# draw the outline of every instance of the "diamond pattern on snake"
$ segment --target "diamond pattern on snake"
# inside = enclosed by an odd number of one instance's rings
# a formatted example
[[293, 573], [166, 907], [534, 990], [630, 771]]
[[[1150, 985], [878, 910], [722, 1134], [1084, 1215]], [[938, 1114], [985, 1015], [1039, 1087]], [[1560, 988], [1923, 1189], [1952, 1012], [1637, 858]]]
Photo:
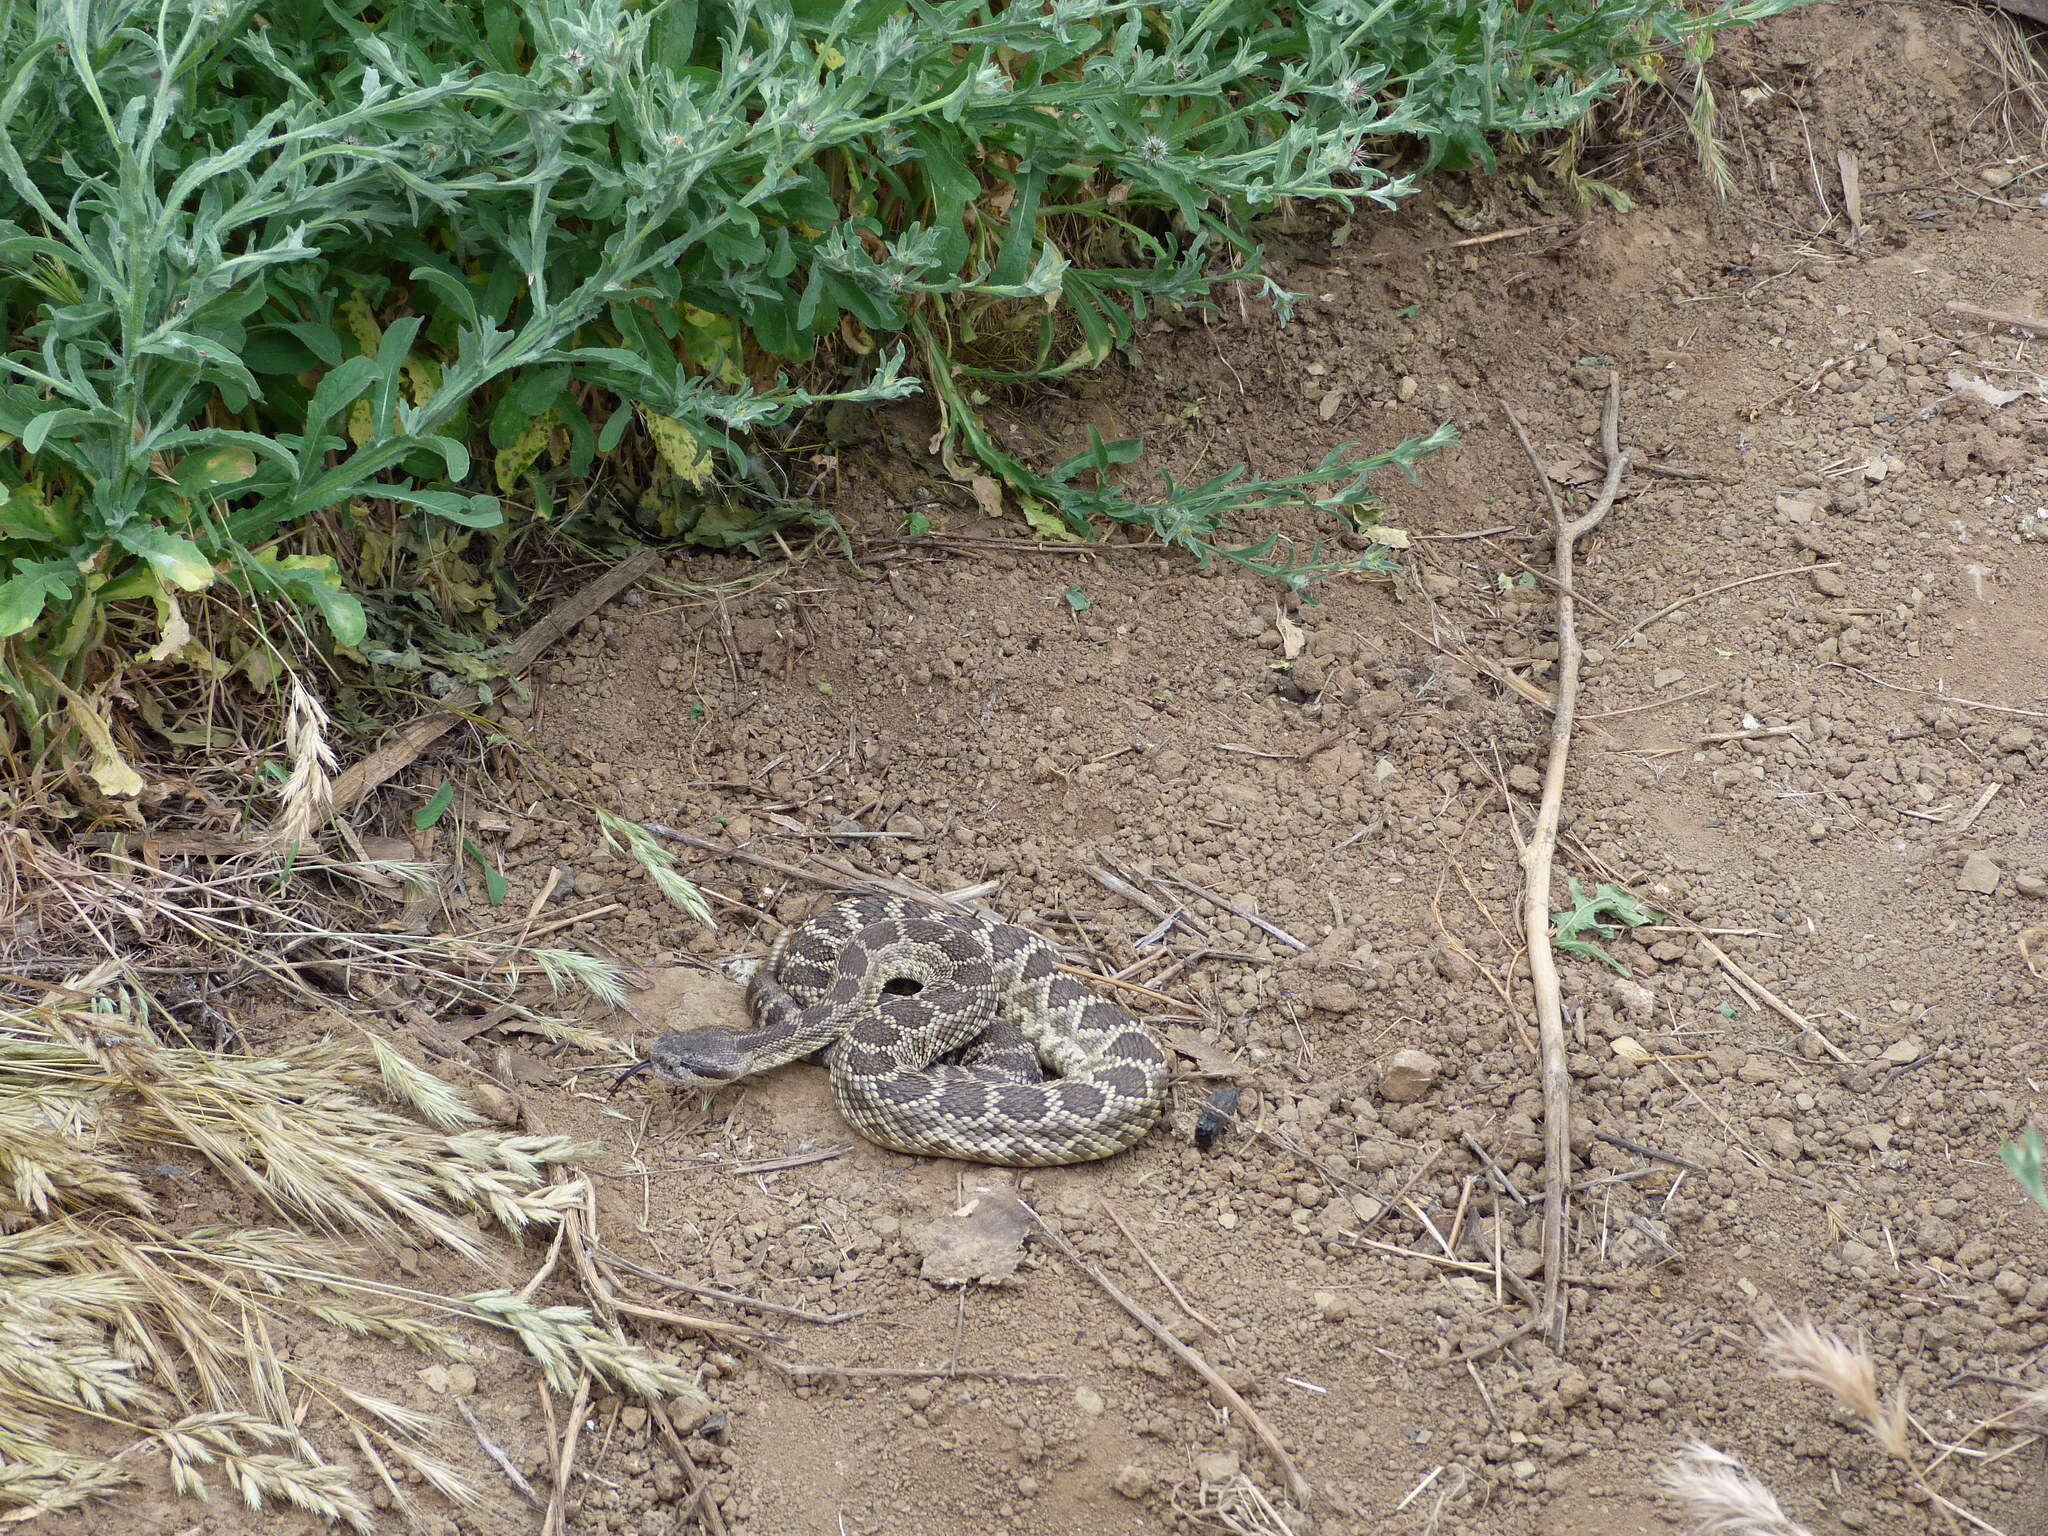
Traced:
[[862, 1136], [895, 1151], [1019, 1167], [1063, 1165], [1107, 1158], [1136, 1144], [1158, 1120], [1166, 1105], [1171, 1062], [1158, 1039], [1127, 1011], [1089, 992], [1062, 969], [1058, 951], [1033, 933], [987, 916], [940, 914], [906, 899], [863, 897], [834, 903], [779, 940], [747, 989], [754, 1028], [703, 1027], [665, 1034], [652, 1043], [647, 1065], [661, 1079], [689, 1086], [717, 1086], [824, 1051], [837, 1107]]

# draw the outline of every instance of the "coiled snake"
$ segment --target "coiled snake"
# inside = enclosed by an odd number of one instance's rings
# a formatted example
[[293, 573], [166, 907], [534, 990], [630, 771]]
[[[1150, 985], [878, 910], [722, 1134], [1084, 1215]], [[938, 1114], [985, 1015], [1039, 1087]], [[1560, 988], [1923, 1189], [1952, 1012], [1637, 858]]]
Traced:
[[747, 1002], [757, 1026], [742, 1032], [714, 1025], [666, 1034], [653, 1042], [646, 1065], [665, 1081], [709, 1087], [765, 1071], [827, 1048], [832, 1090], [841, 1113], [868, 1139], [898, 1151], [1020, 1167], [1078, 1163], [1112, 1156], [1141, 1140], [1165, 1108], [1170, 1062], [1160, 1042], [1125, 1010], [1090, 993], [1062, 970], [1057, 950], [1025, 929], [984, 917], [941, 915], [904, 899], [862, 897], [835, 903], [780, 939], [748, 987]]

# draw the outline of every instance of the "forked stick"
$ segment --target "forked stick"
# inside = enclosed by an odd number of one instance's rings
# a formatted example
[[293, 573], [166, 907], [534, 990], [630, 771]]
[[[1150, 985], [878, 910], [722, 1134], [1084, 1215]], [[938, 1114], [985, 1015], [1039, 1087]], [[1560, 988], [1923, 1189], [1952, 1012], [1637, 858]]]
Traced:
[[1097, 1267], [1088, 1262], [1062, 1233], [1033, 1210], [1032, 1217], [1040, 1232], [1078, 1269], [1184, 1365], [1202, 1379], [1221, 1402], [1237, 1412], [1248, 1429], [1261, 1441], [1285, 1479], [1290, 1494], [1298, 1506], [1306, 1506], [1312, 1498], [1312, 1488], [1265, 1419], [1199, 1354], [1187, 1347]]
[[1606, 480], [1593, 507], [1575, 519], [1568, 519], [1521, 423], [1503, 401], [1504, 410], [1551, 504], [1555, 539], [1554, 576], [1558, 607], [1559, 674], [1553, 703], [1549, 750], [1536, 821], [1524, 845], [1524, 927], [1537, 1015], [1545, 1132], [1542, 1311], [1535, 1324], [1548, 1334], [1552, 1349], [1563, 1348], [1566, 1308], [1564, 1282], [1570, 1171], [1570, 1085], [1559, 979], [1549, 930], [1552, 874], [1583, 654], [1576, 629], [1574, 567], [1577, 541], [1597, 527], [1611, 509], [1629, 458], [1619, 445], [1621, 379], [1612, 373], [1602, 428], [1602, 446], [1607, 462]]

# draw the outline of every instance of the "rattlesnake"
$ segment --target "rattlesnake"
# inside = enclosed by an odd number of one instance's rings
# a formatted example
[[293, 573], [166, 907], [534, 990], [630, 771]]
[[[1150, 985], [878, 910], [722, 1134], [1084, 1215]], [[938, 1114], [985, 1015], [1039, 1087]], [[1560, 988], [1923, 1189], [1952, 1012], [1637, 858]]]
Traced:
[[985, 916], [939, 914], [906, 899], [863, 897], [837, 902], [779, 940], [749, 985], [747, 1000], [757, 1026], [744, 1032], [713, 1025], [667, 1034], [653, 1042], [646, 1065], [663, 1080], [706, 1087], [771, 1069], [829, 1047], [830, 1082], [840, 1110], [862, 1135], [893, 1150], [1025, 1168], [1108, 1158], [1139, 1141], [1159, 1117], [1166, 1100], [1170, 1061], [1158, 1040], [1125, 1010], [1094, 996], [1061, 970], [1058, 951], [1030, 932]]

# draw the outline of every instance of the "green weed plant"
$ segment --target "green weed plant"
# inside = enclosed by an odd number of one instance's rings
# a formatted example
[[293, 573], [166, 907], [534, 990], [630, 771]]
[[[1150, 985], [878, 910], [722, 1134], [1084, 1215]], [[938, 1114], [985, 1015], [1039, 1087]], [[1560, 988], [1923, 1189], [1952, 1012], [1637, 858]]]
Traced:
[[1040, 531], [1094, 537], [1119, 524], [1304, 588], [1336, 571], [1384, 566], [1385, 552], [1305, 548], [1267, 522], [1283, 504], [1316, 507], [1348, 531], [1370, 523], [1372, 471], [1414, 465], [1449, 429], [1374, 453], [1343, 445], [1311, 471], [1267, 480], [1238, 467], [1146, 500], [1122, 488], [1137, 442], [1098, 442], [1072, 462], [1034, 470], [995, 444], [977, 418], [978, 392], [1103, 363], [1161, 306], [1200, 307], [1226, 282], [1257, 289], [1284, 319], [1292, 297], [1262, 273], [1249, 221], [1285, 200], [1390, 206], [1435, 164], [1491, 163], [1491, 141], [1570, 126], [1626, 82], [1703, 55], [1715, 30], [1784, 10], [1795, 0], [1742, 0], [1695, 11], [1674, 0], [1216, 0], [1160, 7], [1113, 0], [435, 0], [0, 0], [0, 744], [12, 778], [86, 754], [93, 792], [120, 799], [142, 788], [131, 759], [151, 746], [123, 701], [171, 672], [262, 681], [321, 647], [395, 663], [517, 607], [506, 558], [514, 540], [622, 451], [699, 497], [705, 536], [716, 534], [718, 484], [758, 482], [757, 444], [824, 404], [880, 402], [929, 389], [944, 416], [947, 466], [1001, 482]]

